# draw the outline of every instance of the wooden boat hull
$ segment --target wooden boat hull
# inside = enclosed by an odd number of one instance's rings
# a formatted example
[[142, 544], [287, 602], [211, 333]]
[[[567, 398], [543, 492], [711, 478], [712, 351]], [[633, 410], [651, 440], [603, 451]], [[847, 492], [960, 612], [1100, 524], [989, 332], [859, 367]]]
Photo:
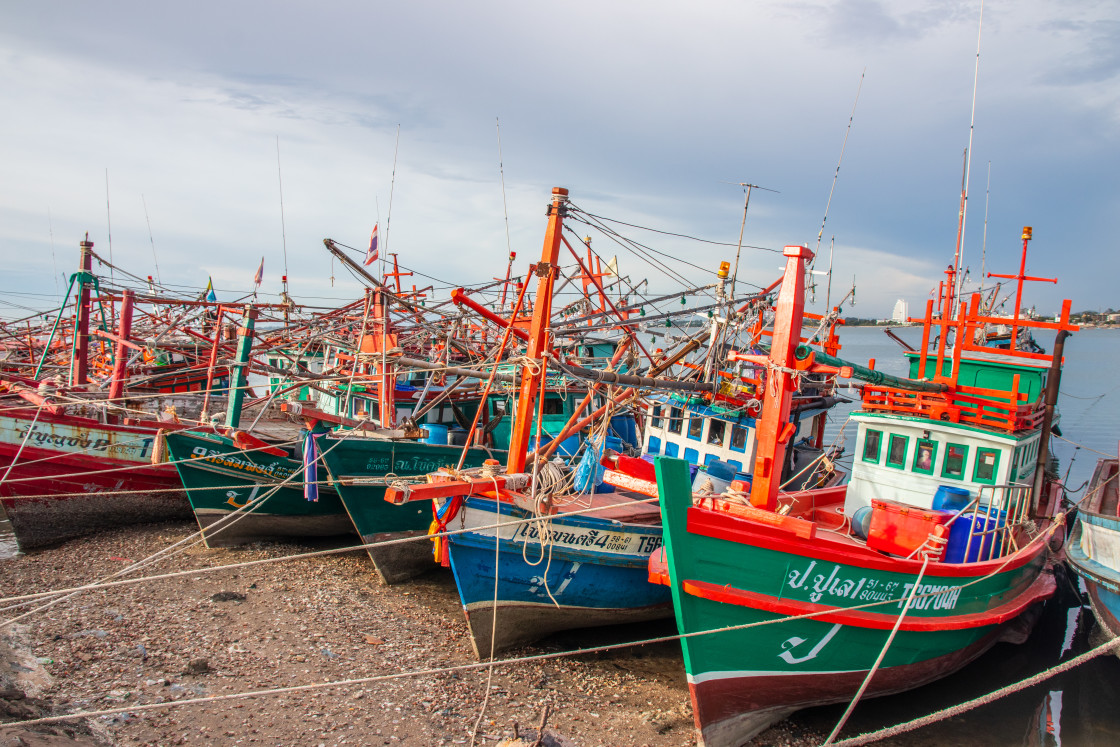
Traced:
[[0, 488], [0, 497], [21, 550], [30, 550], [101, 530], [140, 523], [190, 518], [190, 509], [175, 471], [170, 465], [150, 463], [158, 431], [147, 426], [106, 425], [91, 419], [41, 412], [36, 422], [32, 413], [17, 412], [0, 415], [0, 475], [7, 474]]
[[[327, 466], [346, 512], [365, 544], [385, 546], [366, 547], [379, 579], [386, 584], [398, 583], [435, 567], [431, 543], [419, 539], [403, 542], [395, 541], [415, 537], [426, 537], [432, 520], [432, 505], [429, 500], [393, 505], [385, 500], [387, 477], [415, 480], [446, 466], [457, 464], [463, 447], [414, 442], [351, 437], [343, 439], [329, 434], [319, 439], [322, 458]], [[471, 448], [464, 462], [465, 467], [477, 467], [492, 453], [482, 448]]]
[[[306, 501], [300, 476], [279, 487], [284, 480], [302, 469], [302, 463], [298, 460], [261, 451], [241, 451], [228, 436], [212, 433], [182, 431], [166, 434], [167, 447], [208, 547], [230, 547], [252, 542], [324, 537], [352, 534], [354, 529], [337, 493], [328, 485], [319, 485], [319, 501]], [[252, 508], [231, 516], [248, 502], [255, 504]]]
[[[661, 543], [661, 528], [656, 525], [635, 525], [592, 516], [554, 516], [548, 524], [552, 541], [545, 541], [542, 523], [516, 523], [530, 515], [525, 510], [489, 499], [468, 497], [447, 525], [448, 530], [478, 529], [448, 536], [450, 560], [477, 656], [484, 658], [495, 652], [535, 641], [550, 634], [567, 629], [652, 620], [669, 616], [673, 611], [668, 590], [647, 582], [648, 557]], [[488, 527], [507, 522], [511, 525], [497, 530]]]
[[[851, 699], [880, 653], [921, 568], [921, 562], [886, 556], [834, 535], [801, 536], [779, 522], [765, 524], [693, 506], [687, 464], [679, 460], [659, 458], [658, 472], [666, 539], [665, 566], [651, 562], [651, 578], [671, 586], [699, 738], [706, 745], [738, 745], [796, 709]], [[864, 696], [871, 697], [910, 689], [955, 671], [988, 649], [1028, 611], [1055, 592], [1053, 576], [1045, 571], [1049, 552], [1040, 539], [1010, 564], [1000, 560], [966, 564], [929, 564], [914, 602]]]

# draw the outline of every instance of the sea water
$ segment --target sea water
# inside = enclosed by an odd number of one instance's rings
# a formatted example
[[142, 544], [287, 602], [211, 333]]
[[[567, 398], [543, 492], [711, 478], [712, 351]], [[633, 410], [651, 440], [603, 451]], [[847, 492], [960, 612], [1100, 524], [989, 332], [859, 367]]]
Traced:
[[[1039, 684], [939, 723], [881, 742], [900, 747], [923, 747], [934, 744], [1071, 746], [1120, 743], [1120, 660], [1107, 654]], [[960, 671], [928, 686], [859, 704], [845, 728], [844, 735], [863, 733], [905, 722], [975, 698], [1023, 680], [1082, 653], [1102, 642], [1094, 618], [1084, 602], [1084, 590], [1076, 576], [1057, 566], [1058, 594], [1046, 604], [1028, 642], [1020, 645], [1001, 643]], [[1114, 373], [1120, 366], [1120, 329], [1083, 329], [1065, 340], [1065, 363], [1058, 402], [1060, 435], [1050, 441], [1072, 501], [1079, 500], [1100, 456], [1116, 458], [1120, 433], [1120, 380]], [[877, 370], [900, 376], [909, 372], [902, 348], [878, 327], [843, 328], [839, 358], [863, 365], [875, 358]], [[842, 439], [849, 457], [841, 463], [849, 464], [856, 432], [847, 415], [858, 406], [858, 391], [851, 389], [852, 402], [833, 408], [825, 440]], [[795, 715], [793, 720], [828, 733], [846, 706], [814, 708]], [[894, 331], [914, 347], [920, 346], [920, 327]], [[1054, 339], [1039, 336], [1036, 342], [1051, 351]], [[850, 394], [846, 387], [839, 390], [842, 396]]]

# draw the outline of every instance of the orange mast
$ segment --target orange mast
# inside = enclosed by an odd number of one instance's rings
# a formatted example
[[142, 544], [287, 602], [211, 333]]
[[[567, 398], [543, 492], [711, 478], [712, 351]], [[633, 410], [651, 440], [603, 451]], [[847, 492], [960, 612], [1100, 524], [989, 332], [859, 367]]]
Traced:
[[566, 188], [557, 187], [552, 190], [552, 201], [548, 209], [549, 220], [543, 244], [541, 260], [535, 267], [538, 283], [526, 356], [528, 360], [523, 366], [516, 417], [512, 425], [507, 462], [507, 474], [521, 473], [524, 469], [530, 438], [533, 404], [544, 374], [544, 358], [549, 346], [547, 331], [550, 319], [553, 288], [556, 277], [563, 218], [567, 213], [568, 192]]

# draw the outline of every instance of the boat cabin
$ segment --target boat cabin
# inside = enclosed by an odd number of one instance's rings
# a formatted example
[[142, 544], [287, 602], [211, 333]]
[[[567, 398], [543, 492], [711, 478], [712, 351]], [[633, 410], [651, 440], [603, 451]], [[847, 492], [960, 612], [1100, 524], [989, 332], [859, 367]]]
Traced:
[[878, 413], [862, 413], [851, 416], [858, 426], [853, 464], [843, 512], [852, 517], [858, 509], [871, 505], [872, 499], [896, 501], [921, 508], [932, 509], [939, 487], [949, 486], [968, 490], [971, 498], [976, 498], [984, 487], [1017, 484], [1029, 485], [1033, 477], [1041, 432], [1036, 430], [1021, 434], [998, 433], [944, 422], [919, 419], [905, 419]]
[[[673, 396], [653, 396], [649, 407], [643, 439], [643, 453], [652, 457], [662, 455], [684, 459], [692, 464], [707, 466], [718, 460], [731, 465], [741, 477], [748, 477], [753, 467], [757, 445], [755, 439], [755, 410], [740, 408], [725, 408], [698, 397], [689, 399]], [[787, 471], [797, 472], [820, 454], [826, 407], [801, 411], [795, 417], [796, 430], [792, 438], [794, 444], [792, 465], [787, 467]]]

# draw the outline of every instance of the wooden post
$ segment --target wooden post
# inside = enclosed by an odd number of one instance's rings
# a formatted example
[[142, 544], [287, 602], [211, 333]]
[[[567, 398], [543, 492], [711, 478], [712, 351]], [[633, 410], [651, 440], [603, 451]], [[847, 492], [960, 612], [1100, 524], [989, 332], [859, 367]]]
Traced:
[[123, 394], [125, 380], [127, 376], [127, 366], [129, 353], [127, 345], [131, 331], [133, 313], [134, 293], [131, 289], [125, 289], [122, 296], [118, 332], [118, 340], [116, 348], [112, 381], [109, 391], [109, 400], [119, 399]]
[[224, 323], [224, 311], [223, 306], [219, 304], [214, 324], [214, 335], [208, 365], [207, 379], [200, 416], [201, 420], [204, 426], [208, 419], [208, 409], [212, 396], [212, 390], [218, 353], [221, 342]]
[[235, 429], [239, 426], [241, 411], [247, 380], [246, 370], [248, 366], [255, 323], [259, 311], [251, 305], [246, 305], [243, 316], [242, 326], [238, 330], [238, 339], [236, 355], [236, 360], [230, 368], [230, 382], [225, 424], [228, 428]]
[[76, 386], [85, 385], [88, 381], [88, 355], [90, 312], [90, 289], [86, 279], [92, 273], [92, 254], [93, 242], [89, 241], [87, 232], [85, 238], [80, 244], [79, 281], [80, 287], [75, 330], [74, 354], [71, 364], [71, 383]]

